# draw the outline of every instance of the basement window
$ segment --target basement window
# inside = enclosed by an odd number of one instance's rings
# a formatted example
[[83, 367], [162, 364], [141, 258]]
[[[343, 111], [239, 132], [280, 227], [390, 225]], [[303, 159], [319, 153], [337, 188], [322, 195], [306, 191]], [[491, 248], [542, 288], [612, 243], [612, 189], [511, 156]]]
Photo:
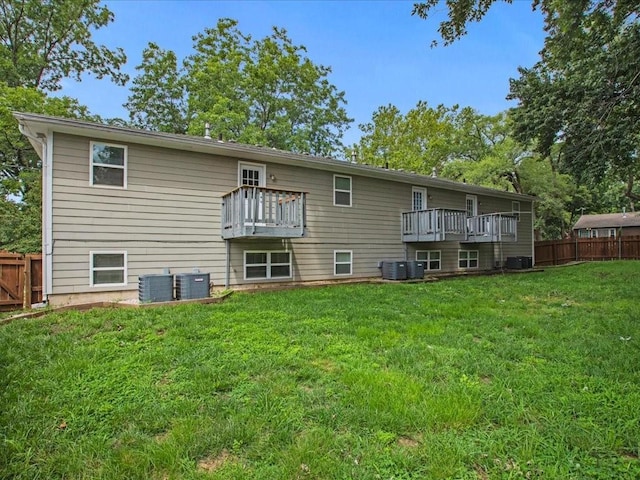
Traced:
[[427, 251], [416, 251], [416, 261], [424, 261], [425, 270], [441, 270], [441, 251], [429, 250]]
[[90, 252], [90, 286], [122, 286], [126, 285], [127, 271], [127, 253], [123, 251], [104, 251], [100, 252]]
[[459, 268], [464, 269], [478, 268], [479, 251], [475, 250], [459, 250]]
[[352, 251], [334, 251], [334, 275], [339, 276], [352, 274]]
[[245, 251], [245, 259], [244, 276], [245, 280], [260, 279], [268, 279], [291, 278], [291, 253], [284, 251]]

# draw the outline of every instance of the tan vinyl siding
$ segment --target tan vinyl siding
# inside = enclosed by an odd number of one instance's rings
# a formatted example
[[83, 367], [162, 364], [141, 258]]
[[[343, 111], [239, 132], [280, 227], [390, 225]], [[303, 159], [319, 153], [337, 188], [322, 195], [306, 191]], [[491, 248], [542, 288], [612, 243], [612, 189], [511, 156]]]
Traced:
[[89, 142], [101, 140], [56, 134], [54, 138], [54, 164], [53, 225], [54, 252], [53, 267], [53, 294], [91, 292], [110, 288], [89, 286], [89, 251], [94, 250], [125, 250], [128, 255], [128, 285], [120, 290], [137, 289], [138, 275], [149, 273], [159, 273], [167, 266], [172, 272], [189, 271], [196, 267], [219, 276], [224, 274], [224, 243], [220, 241], [220, 195], [234, 186], [237, 179], [237, 161], [223, 160], [213, 163], [210, 156], [169, 150], [132, 144], [128, 145], [128, 180], [126, 189], [112, 189], [89, 186]]
[[[162, 272], [167, 267], [172, 273], [189, 272], [195, 267], [210, 274], [215, 286], [224, 285], [226, 274], [226, 247], [220, 231], [222, 196], [238, 186], [238, 160], [219, 156], [127, 143], [128, 155], [127, 189], [91, 187], [90, 183], [89, 143], [101, 139], [54, 134], [53, 205], [53, 294], [62, 298], [74, 294], [111, 291], [135, 297], [139, 275]], [[442, 271], [458, 271], [458, 249], [479, 250], [479, 270], [493, 268], [496, 262], [508, 255], [531, 255], [531, 202], [520, 201], [521, 211], [517, 245], [504, 244], [499, 252], [494, 244], [462, 244], [458, 242], [438, 242], [404, 245], [401, 235], [401, 213], [412, 209], [412, 187], [424, 185], [385, 180], [352, 174], [352, 207], [333, 206], [334, 174], [342, 173], [285, 164], [261, 163], [266, 166], [266, 186], [270, 188], [306, 192], [307, 220], [305, 237], [281, 240], [263, 239], [230, 239], [230, 285], [266, 283], [274, 280], [244, 280], [244, 251], [291, 251], [292, 278], [284, 281], [297, 282], [351, 278], [380, 277], [378, 263], [383, 260], [415, 259], [415, 250], [440, 250], [442, 254]], [[127, 251], [127, 287], [90, 287], [89, 251]], [[466, 192], [427, 186], [428, 208], [465, 209]], [[478, 213], [510, 212], [512, 200], [478, 195]], [[334, 250], [352, 251], [352, 276], [334, 276]]]

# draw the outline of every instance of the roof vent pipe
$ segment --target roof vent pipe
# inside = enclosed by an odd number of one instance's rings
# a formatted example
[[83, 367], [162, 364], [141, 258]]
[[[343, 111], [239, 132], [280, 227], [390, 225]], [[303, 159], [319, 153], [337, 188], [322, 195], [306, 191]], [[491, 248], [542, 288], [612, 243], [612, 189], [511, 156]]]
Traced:
[[223, 134], [221, 133], [219, 133], [218, 138], [218, 143], [223, 143]]
[[355, 148], [353, 151], [352, 149], [351, 159], [352, 163], [357, 163], [357, 154]]
[[431, 177], [436, 178], [437, 176], [436, 167], [432, 167], [432, 170]]
[[626, 218], [627, 214], [626, 216], [626, 207], [623, 207], [623, 218]]
[[207, 139], [211, 139], [210, 132], [210, 125], [207, 121], [205, 124], [205, 133], [204, 138]]

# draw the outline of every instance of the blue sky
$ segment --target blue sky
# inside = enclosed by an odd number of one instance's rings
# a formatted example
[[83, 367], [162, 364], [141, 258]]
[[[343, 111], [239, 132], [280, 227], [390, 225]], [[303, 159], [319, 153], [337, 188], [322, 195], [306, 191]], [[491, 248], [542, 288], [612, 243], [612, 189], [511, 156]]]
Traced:
[[[484, 114], [494, 114], [514, 105], [506, 101], [510, 77], [517, 77], [517, 66], [531, 67], [537, 60], [544, 38], [542, 14], [531, 11], [531, 0], [514, 0], [512, 5], [497, 3], [482, 22], [470, 25], [467, 36], [450, 46], [431, 48], [431, 41], [437, 37], [438, 19], [446, 13], [445, 7], [440, 7], [439, 16], [426, 21], [410, 15], [413, 1], [293, 1], [240, 0], [234, 1], [153, 1], [121, 0], [104, 2], [115, 15], [115, 22], [94, 34], [95, 40], [111, 48], [122, 47], [129, 58], [124, 70], [133, 76], [145, 46], [151, 41], [176, 52], [180, 60], [191, 53], [192, 36], [215, 24], [219, 18], [227, 17], [239, 20], [239, 30], [257, 39], [270, 35], [272, 25], [285, 28], [295, 45], [306, 45], [308, 57], [315, 63], [332, 67], [330, 81], [340, 90], [345, 91], [347, 113], [355, 120], [343, 140], [348, 145], [357, 142], [360, 136], [358, 124], [367, 122], [380, 105], [394, 104], [404, 113], [422, 100], [433, 106], [440, 104], [470, 106]], [[128, 97], [128, 87], [116, 87], [108, 80], [97, 80], [86, 75], [80, 83], [66, 80], [61, 93], [74, 97], [101, 116], [128, 118], [123, 105]]]

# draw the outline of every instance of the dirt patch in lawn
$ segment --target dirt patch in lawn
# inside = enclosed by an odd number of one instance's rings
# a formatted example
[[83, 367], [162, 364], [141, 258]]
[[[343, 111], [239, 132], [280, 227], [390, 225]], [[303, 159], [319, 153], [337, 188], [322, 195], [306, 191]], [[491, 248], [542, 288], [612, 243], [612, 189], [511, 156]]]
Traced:
[[232, 460], [232, 456], [225, 448], [215, 457], [207, 457], [200, 460], [197, 465], [197, 470], [204, 472], [212, 472], [217, 470], [228, 462]]

